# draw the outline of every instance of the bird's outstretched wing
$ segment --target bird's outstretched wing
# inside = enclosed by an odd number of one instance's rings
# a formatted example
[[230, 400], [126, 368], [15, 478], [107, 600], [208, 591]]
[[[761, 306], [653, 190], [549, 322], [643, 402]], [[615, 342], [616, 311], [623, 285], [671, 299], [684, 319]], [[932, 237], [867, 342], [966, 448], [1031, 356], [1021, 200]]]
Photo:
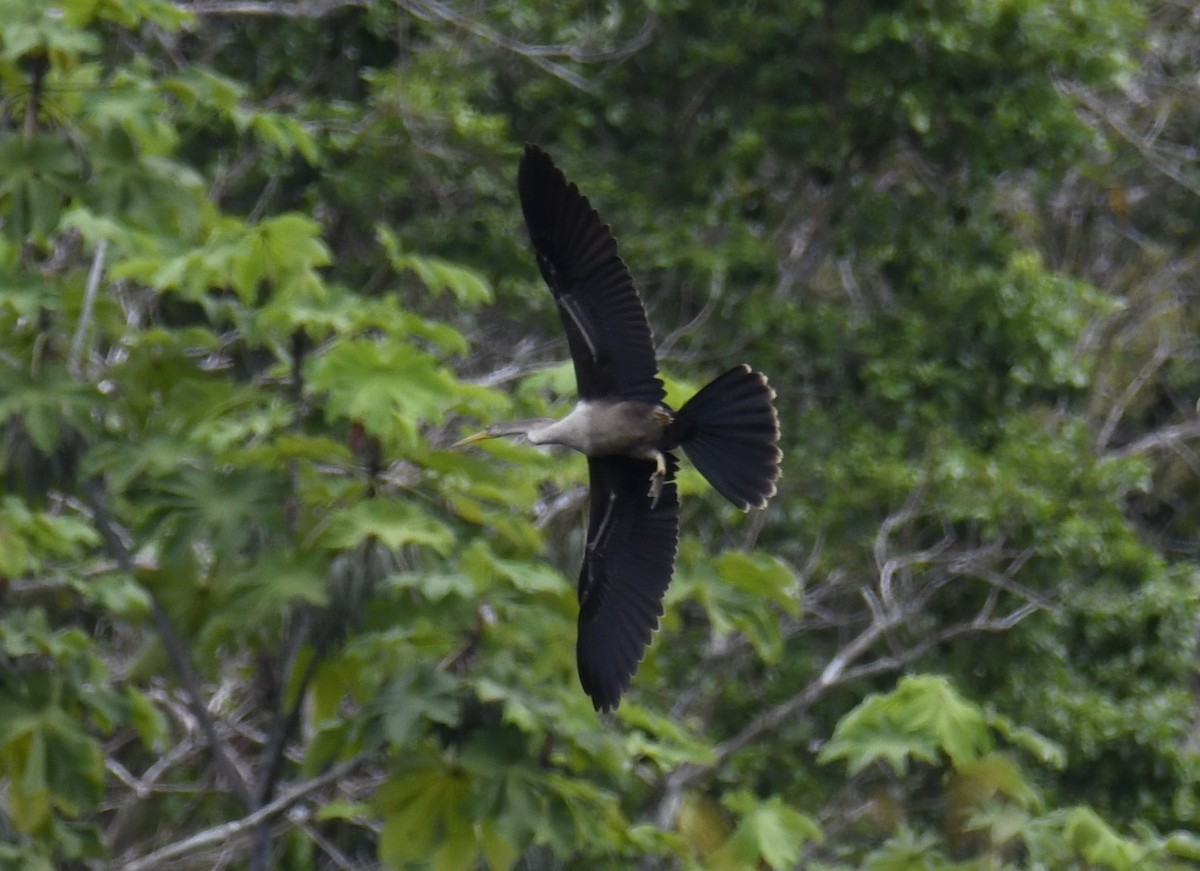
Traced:
[[672, 576], [678, 543], [678, 498], [674, 477], [678, 466], [674, 456], [666, 454], [667, 476], [657, 504], [652, 505], [647, 488], [654, 463], [622, 456], [589, 458], [591, 498], [587, 543], [579, 580], [580, 609], [577, 646], [577, 661], [581, 684], [598, 711], [614, 709], [631, 681], [663, 613], [662, 602]]
[[608, 227], [575, 184], [569, 182], [544, 151], [533, 145], [527, 145], [519, 167], [518, 189], [524, 215], [542, 275], [554, 294], [566, 331], [581, 400], [608, 396], [657, 404], [665, 394], [659, 378], [652, 335], [643, 306], [627, 268], [618, 255], [616, 241]]

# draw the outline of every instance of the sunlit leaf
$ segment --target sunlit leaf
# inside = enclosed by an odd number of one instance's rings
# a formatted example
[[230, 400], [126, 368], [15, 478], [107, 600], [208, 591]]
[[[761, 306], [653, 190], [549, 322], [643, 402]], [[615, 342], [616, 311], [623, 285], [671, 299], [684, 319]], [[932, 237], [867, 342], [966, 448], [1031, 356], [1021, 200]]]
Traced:
[[944, 678], [928, 676], [903, 677], [892, 694], [871, 695], [840, 720], [832, 738], [822, 749], [818, 758], [822, 763], [844, 758], [852, 773], [876, 761], [886, 761], [899, 775], [906, 772], [909, 761], [915, 759], [931, 763], [937, 762], [939, 751], [945, 753], [956, 767], [964, 766], [991, 748], [992, 742], [982, 711], [961, 698]]

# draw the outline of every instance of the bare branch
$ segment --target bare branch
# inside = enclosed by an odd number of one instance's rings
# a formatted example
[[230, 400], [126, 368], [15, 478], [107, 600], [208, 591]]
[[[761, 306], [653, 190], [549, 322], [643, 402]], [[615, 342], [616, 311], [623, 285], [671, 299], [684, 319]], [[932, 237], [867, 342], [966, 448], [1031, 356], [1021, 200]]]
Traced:
[[293, 820], [293, 824], [303, 832], [307, 838], [323, 851], [333, 866], [342, 871], [361, 871], [366, 867], [354, 861], [344, 853], [317, 828], [305, 821], [299, 821]]
[[368, 4], [367, 0], [195, 0], [195, 2], [181, 2], [176, 4], [176, 9], [200, 16], [233, 16], [272, 17], [302, 19], [319, 19], [344, 8], [365, 8]]
[[[802, 715], [837, 686], [902, 670], [941, 645], [965, 635], [1007, 631], [1028, 616], [1052, 606], [1051, 602], [1018, 584], [1014, 579], [1033, 554], [1032, 548], [1014, 554], [1005, 551], [1002, 539], [964, 550], [950, 551], [955, 537], [948, 531], [934, 545], [905, 553], [893, 553], [893, 544], [915, 520], [923, 516], [920, 505], [924, 489], [919, 485], [901, 507], [882, 522], [875, 538], [873, 552], [877, 573], [874, 583], [857, 588], [867, 608], [851, 617], [825, 612], [816, 629], [839, 632], [851, 626], [859, 627], [847, 643], [842, 643], [817, 676], [792, 697], [757, 716], [733, 736], [716, 747], [710, 763], [679, 767], [667, 777], [654, 815], [658, 826], [672, 826], [686, 790], [752, 743]], [[927, 611], [933, 598], [953, 580], [971, 577], [988, 584], [988, 593], [973, 618], [917, 635], [903, 630], [913, 625], [913, 618]], [[1008, 613], [996, 615], [1005, 594], [1019, 600]], [[841, 575], [826, 586], [830, 594], [848, 586]], [[705, 663], [710, 664], [726, 650], [706, 651]], [[811, 615], [817, 608], [810, 602], [805, 611]], [[806, 623], [796, 621], [797, 632]], [[689, 695], [686, 705], [695, 702]]]
[[497, 387], [523, 378], [529, 375], [553, 368], [558, 364], [545, 362], [543, 351], [535, 340], [527, 338], [518, 342], [512, 352], [510, 362], [493, 371], [475, 377], [464, 379], [464, 383], [476, 386]]
[[1107, 454], [1107, 456], [1114, 458], [1126, 458], [1166, 448], [1177, 449], [1185, 445], [1186, 440], [1200, 438], [1200, 418], [1168, 426], [1150, 433]]
[[578, 511], [586, 504], [587, 498], [586, 490], [581, 487], [574, 487], [559, 494], [547, 504], [538, 503], [537, 515], [533, 525], [540, 531], [545, 529], [559, 517], [565, 513]]
[[68, 370], [74, 378], [79, 378], [85, 339], [92, 318], [92, 314], [101, 279], [103, 275], [109, 242], [105, 239], [98, 244], [87, 279], [84, 298], [76, 330], [73, 338], [68, 365]]
[[1164, 337], [1158, 344], [1152, 357], [1142, 368], [1111, 407], [1096, 439], [1096, 452], [1103, 452], [1130, 404], [1154, 375], [1170, 357], [1171, 351]]
[[485, 41], [523, 57], [531, 63], [577, 89], [592, 94], [597, 92], [595, 85], [562, 65], [545, 57], [537, 47], [508, 37], [460, 13], [432, 0], [397, 0], [397, 4], [414, 16], [426, 21], [440, 21], [454, 25]]
[[243, 818], [205, 830], [140, 858], [123, 863], [121, 867], [126, 871], [152, 871], [167, 862], [217, 846], [242, 835], [287, 811], [296, 804], [316, 792], [348, 775], [360, 762], [360, 757], [355, 757], [338, 764], [325, 773], [298, 785], [282, 794], [278, 798]]
[[681, 327], [671, 332], [658, 343], [658, 354], [660, 360], [669, 358], [674, 344], [685, 336], [692, 335], [700, 331], [704, 324], [709, 320], [724, 292], [724, 273], [717, 271], [711, 277], [709, 294], [701, 309], [691, 320]]
[[423, 21], [438, 21], [455, 26], [484, 41], [517, 55], [575, 88], [590, 93], [598, 92], [595, 84], [550, 58], [556, 56], [565, 57], [575, 62], [586, 63], [620, 60], [631, 55], [649, 43], [654, 31], [654, 18], [648, 18], [639, 34], [622, 46], [602, 52], [585, 51], [577, 45], [541, 46], [524, 42], [505, 35], [437, 0], [396, 0], [398, 6]]
[[1185, 175], [1181, 169], [1163, 158], [1161, 154], [1163, 148], [1154, 142], [1155, 130], [1148, 136], [1140, 135], [1128, 125], [1124, 119], [1117, 117], [1099, 97], [1081, 85], [1065, 81], [1061, 81], [1056, 84], [1061, 92], [1075, 99], [1094, 115], [1110, 127], [1141, 154], [1148, 166], [1196, 196], [1200, 196], [1200, 184]]

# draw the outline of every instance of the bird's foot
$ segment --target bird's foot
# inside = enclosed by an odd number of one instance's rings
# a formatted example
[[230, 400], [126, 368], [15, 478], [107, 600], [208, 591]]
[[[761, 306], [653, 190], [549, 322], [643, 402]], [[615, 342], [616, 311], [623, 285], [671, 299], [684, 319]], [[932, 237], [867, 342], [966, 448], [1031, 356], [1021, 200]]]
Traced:
[[651, 476], [648, 494], [651, 501], [651, 509], [656, 508], [658, 502], [662, 492], [666, 475], [666, 466], [661, 452], [655, 456], [656, 469]]
[[663, 488], [663, 476], [656, 472], [651, 477], [651, 481], [648, 493], [651, 501], [651, 509], [656, 508], [659, 499]]

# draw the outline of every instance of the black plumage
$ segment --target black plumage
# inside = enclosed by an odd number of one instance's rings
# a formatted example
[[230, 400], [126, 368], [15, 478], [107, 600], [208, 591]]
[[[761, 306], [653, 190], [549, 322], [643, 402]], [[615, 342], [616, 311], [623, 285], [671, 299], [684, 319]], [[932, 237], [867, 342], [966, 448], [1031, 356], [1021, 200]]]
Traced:
[[764, 507], [774, 492], [781, 459], [774, 393], [763, 375], [741, 364], [708, 383], [677, 412], [667, 406], [645, 310], [611, 232], [588, 201], [538, 146], [528, 145], [519, 167], [518, 192], [539, 268], [557, 303], [574, 365], [580, 402], [563, 420], [500, 423], [458, 444], [504, 435], [523, 435], [536, 444], [564, 444], [588, 455], [591, 494], [586, 547], [580, 571], [577, 661], [581, 684], [599, 711], [615, 708], [632, 679], [662, 615], [662, 602], [673, 572], [678, 543], [677, 459], [671, 451], [680, 447], [712, 485], [739, 508]]
[[652, 335], [643, 306], [628, 269], [618, 255], [616, 239], [574, 183], [569, 183], [544, 151], [529, 145], [519, 167], [518, 192], [539, 268], [558, 305], [567, 336], [581, 399], [612, 397], [650, 403], [660, 402], [665, 394], [657, 369]]

